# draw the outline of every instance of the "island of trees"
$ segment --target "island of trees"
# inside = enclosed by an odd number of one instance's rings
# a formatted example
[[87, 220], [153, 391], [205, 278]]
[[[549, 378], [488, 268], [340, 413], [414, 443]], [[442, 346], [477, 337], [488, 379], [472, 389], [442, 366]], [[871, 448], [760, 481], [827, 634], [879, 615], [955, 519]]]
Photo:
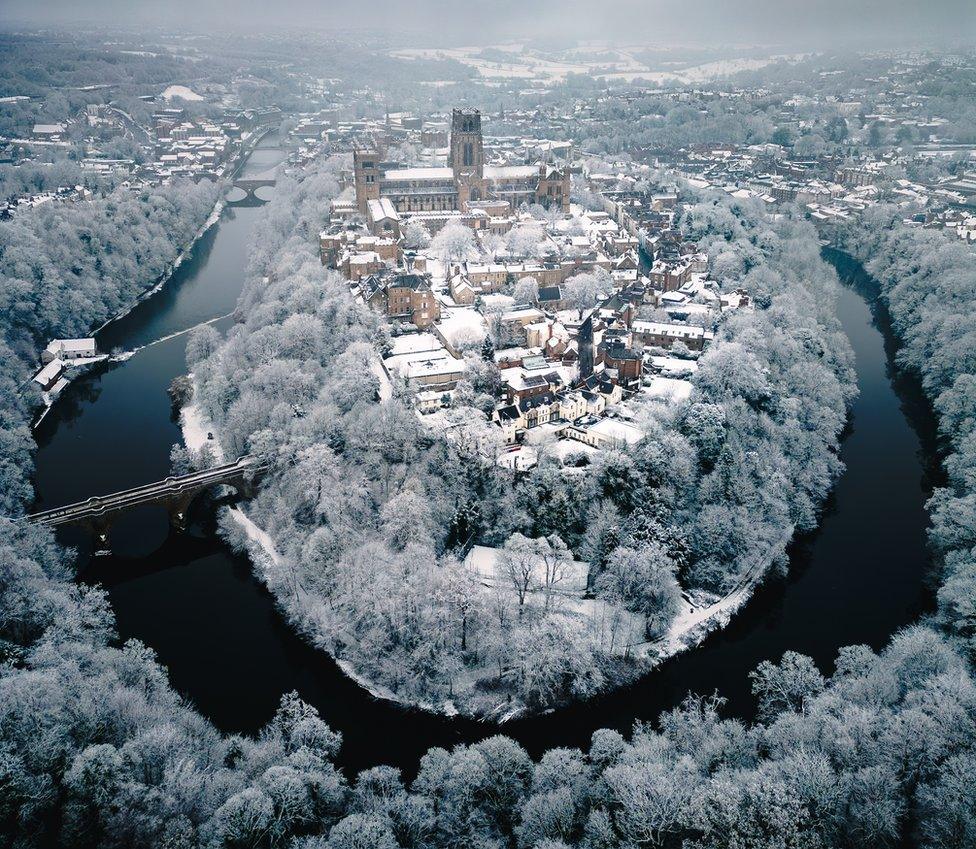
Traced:
[[[785, 548], [795, 532], [815, 528], [819, 508], [840, 468], [836, 446], [854, 390], [851, 351], [833, 310], [834, 274], [821, 259], [813, 228], [798, 219], [772, 220], [755, 207], [710, 197], [688, 207], [682, 224], [688, 237], [717, 259], [720, 273], [748, 288], [760, 308], [728, 314], [709, 350], [699, 360], [691, 404], [649, 409], [642, 427], [653, 436], [626, 450], [604, 451], [579, 476], [566, 474], [555, 458], [544, 459], [521, 479], [478, 456], [477, 439], [449, 441], [422, 427], [407, 396], [380, 401], [374, 365], [385, 340], [376, 313], [351, 299], [345, 279], [323, 270], [307, 233], [321, 229], [324, 200], [337, 191], [334, 160], [296, 184], [279, 186], [240, 306], [241, 320], [222, 343], [209, 326], [196, 332], [188, 347], [197, 396], [230, 456], [253, 452], [274, 458], [274, 469], [247, 511], [277, 544], [272, 555], [251, 544], [260, 573], [290, 618], [313, 642], [351, 664], [358, 674], [401, 700], [430, 705], [448, 702], [467, 712], [544, 708], [589, 695], [640, 672], [644, 664], [619, 657], [624, 615], [640, 618], [648, 639], [665, 634], [678, 611], [681, 589], [720, 594], [786, 560]], [[610, 622], [585, 618], [542, 585], [543, 604], [527, 605], [532, 560], [543, 560], [552, 578], [575, 556], [589, 563], [593, 593], [622, 613]], [[459, 562], [458, 545], [469, 539], [500, 547], [508, 580], [485, 592]], [[468, 356], [469, 405], [499, 385], [498, 370], [475, 350]], [[245, 534], [226, 521], [231, 540], [245, 542]], [[482, 412], [469, 411], [484, 431], [492, 427]]]

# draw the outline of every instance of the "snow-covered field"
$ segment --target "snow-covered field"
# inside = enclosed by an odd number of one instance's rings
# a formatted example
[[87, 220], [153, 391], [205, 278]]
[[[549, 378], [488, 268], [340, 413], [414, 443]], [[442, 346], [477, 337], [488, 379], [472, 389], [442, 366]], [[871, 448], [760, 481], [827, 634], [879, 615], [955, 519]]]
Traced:
[[187, 101], [202, 101], [206, 99], [186, 86], [178, 85], [171, 85], [162, 92], [162, 97], [166, 100], [181, 99]]
[[681, 69], [666, 68], [662, 66], [679, 64], [675, 62], [661, 62], [652, 67], [640, 61], [625, 49], [609, 50], [610, 56], [589, 59], [581, 55], [576, 62], [572, 51], [566, 53], [568, 61], [555, 60], [524, 49], [523, 44], [492, 45], [493, 50], [511, 55], [511, 61], [484, 58], [481, 47], [465, 47], [445, 49], [431, 48], [409, 48], [392, 51], [390, 55], [403, 59], [452, 59], [473, 68], [485, 81], [509, 78], [536, 80], [551, 83], [563, 81], [570, 74], [590, 75], [598, 79], [630, 82], [641, 80], [656, 84], [671, 82], [682, 84], [702, 83], [750, 70], [756, 70], [778, 62], [797, 62], [806, 54], [777, 54], [759, 58], [721, 59]]

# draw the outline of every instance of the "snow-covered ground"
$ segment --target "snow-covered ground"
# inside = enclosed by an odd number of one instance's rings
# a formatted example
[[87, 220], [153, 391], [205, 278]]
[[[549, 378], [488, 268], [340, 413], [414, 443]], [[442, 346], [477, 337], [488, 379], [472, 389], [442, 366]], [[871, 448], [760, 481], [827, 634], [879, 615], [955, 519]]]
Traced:
[[[226, 454], [217, 438], [209, 439], [208, 434], [215, 433], [213, 422], [195, 401], [185, 405], [181, 411], [181, 426], [185, 447], [193, 453], [199, 452], [205, 444], [210, 447], [219, 462], [226, 462]], [[269, 534], [253, 522], [240, 507], [232, 507], [228, 511], [236, 523], [242, 528], [249, 539], [277, 566], [281, 564], [282, 558]]]
[[[199, 451], [205, 444], [210, 446], [219, 462], [225, 460], [225, 453], [221, 446], [212, 421], [196, 402], [191, 402], [181, 409], [181, 426], [185, 447], [192, 452]], [[283, 558], [271, 536], [251, 519], [241, 507], [230, 507], [228, 512], [233, 521], [241, 527], [250, 543], [249, 550], [252, 560], [258, 568], [262, 568], [260, 557], [266, 557], [274, 567], [282, 566]], [[349, 661], [335, 659], [343, 673], [377, 698], [407, 704], [390, 690], [377, 684], [360, 674]], [[449, 701], [440, 707], [441, 712], [449, 715], [457, 711]], [[438, 712], [438, 706], [424, 702], [419, 706], [432, 712]], [[208, 433], [216, 434], [214, 439], [208, 439]], [[314, 643], [314, 633], [310, 637]], [[191, 382], [194, 375], [190, 374]]]
[[778, 543], [770, 547], [768, 557], [759, 559], [730, 592], [708, 604], [700, 605], [683, 598], [682, 610], [672, 623], [667, 634], [657, 640], [644, 643], [633, 647], [636, 655], [649, 658], [656, 663], [699, 645], [709, 633], [726, 626], [734, 614], [747, 603], [768, 572], [772, 558], [784, 549], [792, 535], [791, 533]]
[[[732, 616], [746, 604], [768, 571], [769, 559], [759, 559], [736, 587], [724, 596], [706, 604], [697, 604], [684, 596], [681, 610], [671, 625], [666, 635], [654, 641], [641, 642], [642, 627], [638, 617], [598, 599], [583, 598], [581, 592], [560, 593], [560, 605], [564, 612], [579, 618], [580, 626], [589, 628], [600, 645], [607, 645], [608, 634], [614, 633], [619, 641], [613, 648], [613, 653], [624, 653], [654, 665], [700, 644], [709, 633], [728, 624]], [[191, 402], [181, 410], [181, 424], [185, 446], [195, 453], [206, 444], [210, 445], [218, 460], [224, 460], [225, 454], [218, 439], [208, 439], [208, 433], [215, 433], [213, 423], [197, 403]], [[230, 516], [242, 529], [251, 543], [251, 554], [257, 566], [261, 557], [266, 557], [274, 567], [282, 565], [282, 557], [270, 535], [247, 516], [243, 509], [236, 507], [229, 509]], [[338, 661], [344, 673], [378, 698], [404, 703], [397, 695], [362, 676], [349, 662]], [[437, 706], [425, 704], [421, 708], [438, 712], [450, 712], [447, 705]], [[785, 538], [780, 545], [770, 547], [770, 556], [789, 541]], [[511, 716], [494, 717], [500, 721], [516, 716], [517, 712]], [[521, 447], [520, 452], [531, 451], [529, 447]], [[377, 361], [376, 366], [381, 373], [383, 367]]]
[[648, 69], [636, 71], [618, 72], [596, 75], [601, 79], [608, 80], [612, 79], [630, 82], [637, 80], [644, 80], [653, 83], [675, 82], [686, 85], [706, 82], [733, 75], [745, 71], [759, 69], [778, 62], [796, 62], [803, 58], [805, 54], [788, 55], [778, 54], [767, 57], [752, 59], [741, 58], [730, 60], [719, 60], [678, 70], [655, 71]]
[[755, 70], [782, 61], [797, 62], [807, 54], [778, 54], [757, 58], [722, 59], [678, 69], [667, 68], [662, 66], [681, 64], [677, 62], [657, 62], [655, 68], [640, 61], [624, 48], [610, 51], [614, 57], [589, 58], [572, 50], [560, 55], [570, 57], [569, 61], [547, 58], [519, 44], [493, 45], [493, 49], [505, 52], [512, 57], [508, 62], [499, 58], [485, 59], [481, 47], [464, 47], [447, 49], [431, 48], [408, 48], [391, 51], [392, 56], [403, 59], [452, 59], [473, 68], [485, 80], [517, 79], [542, 81], [551, 83], [562, 81], [570, 74], [592, 75], [595, 79], [627, 81], [642, 80], [657, 84], [676, 82], [680, 84], [693, 84], [706, 82], [749, 70]]
[[164, 90], [161, 96], [166, 100], [181, 99], [187, 101], [203, 101], [205, 98], [185, 86], [177, 85], [171, 85]]
[[390, 378], [379, 359], [374, 359], [371, 363], [370, 367], [373, 374], [379, 379], [379, 387], [378, 392], [381, 403], [391, 399], [393, 394], [392, 385]]

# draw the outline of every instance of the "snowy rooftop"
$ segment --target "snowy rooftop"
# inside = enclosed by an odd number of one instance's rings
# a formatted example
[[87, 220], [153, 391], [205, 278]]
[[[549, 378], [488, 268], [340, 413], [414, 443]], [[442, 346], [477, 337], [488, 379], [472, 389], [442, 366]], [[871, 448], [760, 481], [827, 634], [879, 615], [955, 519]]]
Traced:
[[369, 199], [367, 203], [370, 216], [374, 221], [380, 221], [384, 219], [399, 220], [399, 216], [392, 201], [387, 197], [376, 199]]
[[675, 402], [685, 401], [690, 397], [693, 387], [692, 383], [686, 380], [663, 377], [653, 377], [649, 387], [645, 390], [648, 395], [653, 398]]
[[49, 353], [57, 355], [62, 353], [85, 354], [94, 354], [96, 351], [96, 342], [94, 338], [90, 337], [86, 338], [60, 339], [52, 340], [45, 350]]
[[423, 352], [439, 351], [444, 349], [440, 340], [432, 333], [410, 333], [392, 338], [391, 343], [392, 348], [391, 356]]
[[528, 179], [538, 175], [538, 167], [530, 165], [528, 166], [486, 166], [484, 169], [484, 175], [486, 179], [493, 180], [507, 180]]
[[682, 338], [700, 338], [705, 336], [705, 329], [692, 325], [681, 325], [635, 320], [632, 325], [632, 332], [671, 336]]
[[385, 364], [391, 371], [395, 371], [408, 380], [425, 377], [453, 375], [464, 371], [466, 365], [463, 360], [457, 360], [445, 351], [439, 352], [422, 352], [395, 356], [386, 359]]
[[47, 384], [61, 373], [65, 367], [65, 363], [59, 359], [54, 359], [40, 370], [34, 378], [34, 381], [43, 386]]
[[384, 179], [388, 181], [439, 180], [453, 181], [454, 177], [453, 169], [447, 167], [418, 167], [414, 168], [394, 169], [385, 172]]

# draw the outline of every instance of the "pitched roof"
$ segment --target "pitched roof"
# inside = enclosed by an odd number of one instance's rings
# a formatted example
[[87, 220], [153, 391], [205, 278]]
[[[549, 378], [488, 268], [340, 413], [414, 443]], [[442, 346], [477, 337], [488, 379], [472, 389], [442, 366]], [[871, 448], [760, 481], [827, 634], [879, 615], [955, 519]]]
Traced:
[[538, 302], [551, 301], [556, 301], [561, 300], [561, 291], [559, 286], [549, 286], [545, 287], [540, 287], [538, 291]]

